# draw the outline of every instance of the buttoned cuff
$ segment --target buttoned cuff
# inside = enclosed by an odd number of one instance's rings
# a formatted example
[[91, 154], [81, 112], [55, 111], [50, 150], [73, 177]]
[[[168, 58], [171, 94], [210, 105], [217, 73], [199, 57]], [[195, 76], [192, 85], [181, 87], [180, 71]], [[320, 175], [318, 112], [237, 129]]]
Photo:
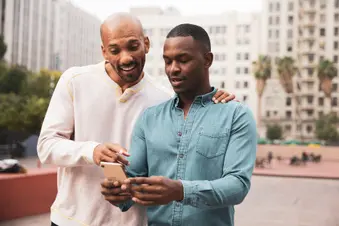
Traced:
[[196, 187], [195, 183], [192, 181], [181, 180], [182, 186], [183, 184], [183, 189], [184, 195], [183, 200], [181, 202], [182, 204], [187, 205], [196, 206]]

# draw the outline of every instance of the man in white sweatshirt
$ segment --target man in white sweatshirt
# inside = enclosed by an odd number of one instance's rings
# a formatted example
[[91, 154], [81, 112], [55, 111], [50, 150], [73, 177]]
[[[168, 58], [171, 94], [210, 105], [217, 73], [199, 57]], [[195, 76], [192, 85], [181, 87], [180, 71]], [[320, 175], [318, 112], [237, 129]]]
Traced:
[[[113, 162], [117, 159], [123, 163], [128, 164], [123, 155], [128, 155], [127, 150], [117, 150], [118, 144], [128, 150], [130, 144], [132, 129], [138, 116], [147, 108], [165, 101], [171, 98], [172, 94], [155, 84], [143, 71], [145, 58], [150, 46], [149, 39], [143, 34], [143, 30], [139, 20], [128, 14], [115, 14], [106, 19], [101, 28], [102, 50], [105, 61], [98, 64], [81, 67], [74, 67], [65, 71], [61, 77], [52, 96], [42, 127], [38, 143], [38, 155], [42, 163], [51, 163], [58, 166], [58, 194], [51, 208], [51, 217], [52, 225], [69, 226], [85, 225], [96, 226], [142, 226], [147, 225], [146, 213], [144, 207], [135, 205], [125, 213], [106, 202], [100, 193], [101, 189], [100, 184], [104, 177], [102, 170], [98, 165], [102, 161]], [[234, 95], [219, 91], [215, 96], [215, 102], [225, 102], [234, 99]]]

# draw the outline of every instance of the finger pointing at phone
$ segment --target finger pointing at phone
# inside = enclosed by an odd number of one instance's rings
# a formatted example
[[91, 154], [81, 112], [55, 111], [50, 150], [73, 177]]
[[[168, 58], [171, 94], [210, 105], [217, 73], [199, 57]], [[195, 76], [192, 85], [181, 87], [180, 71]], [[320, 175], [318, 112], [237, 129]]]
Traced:
[[124, 156], [128, 157], [129, 155], [128, 151], [124, 148], [117, 144], [109, 143], [104, 143], [106, 144], [101, 144], [97, 146], [94, 150], [93, 155], [93, 159], [96, 165], [100, 165], [100, 162], [111, 162], [120, 163], [124, 165], [129, 165], [128, 161]]

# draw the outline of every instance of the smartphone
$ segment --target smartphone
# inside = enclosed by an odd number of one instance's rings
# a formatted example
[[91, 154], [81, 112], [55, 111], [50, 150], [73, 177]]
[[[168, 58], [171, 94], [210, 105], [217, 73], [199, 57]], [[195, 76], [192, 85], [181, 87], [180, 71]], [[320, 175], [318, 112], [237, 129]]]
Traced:
[[115, 181], [119, 181], [121, 182], [128, 178], [125, 172], [124, 167], [120, 163], [102, 162], [100, 164], [103, 169], [104, 172], [104, 176], [109, 180]]

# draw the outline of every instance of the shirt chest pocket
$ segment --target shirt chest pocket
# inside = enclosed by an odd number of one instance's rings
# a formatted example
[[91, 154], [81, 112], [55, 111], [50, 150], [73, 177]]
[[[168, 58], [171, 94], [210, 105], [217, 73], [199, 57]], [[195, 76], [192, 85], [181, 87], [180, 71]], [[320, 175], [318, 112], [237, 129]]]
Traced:
[[226, 152], [226, 148], [229, 138], [229, 132], [221, 132], [223, 133], [218, 132], [218, 128], [214, 131], [210, 131], [202, 129], [201, 130], [198, 136], [196, 150], [197, 153], [209, 159], [222, 155]]

